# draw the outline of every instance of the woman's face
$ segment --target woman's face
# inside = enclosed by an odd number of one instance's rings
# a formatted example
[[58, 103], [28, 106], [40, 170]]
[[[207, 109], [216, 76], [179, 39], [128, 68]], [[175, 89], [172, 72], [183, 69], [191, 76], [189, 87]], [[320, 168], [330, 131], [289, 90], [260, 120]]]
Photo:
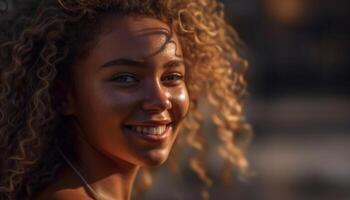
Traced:
[[136, 165], [147, 166], [158, 165], [166, 160], [178, 133], [179, 125], [187, 113], [189, 106], [189, 99], [185, 81], [185, 68], [180, 44], [175, 34], [168, 25], [156, 19], [143, 17], [112, 17], [103, 26], [105, 31], [98, 36], [96, 45], [90, 51], [87, 57], [77, 62], [72, 68], [73, 81], [70, 96], [71, 113], [76, 119], [80, 130], [78, 134], [92, 146], [106, 156], [116, 161], [121, 161]]

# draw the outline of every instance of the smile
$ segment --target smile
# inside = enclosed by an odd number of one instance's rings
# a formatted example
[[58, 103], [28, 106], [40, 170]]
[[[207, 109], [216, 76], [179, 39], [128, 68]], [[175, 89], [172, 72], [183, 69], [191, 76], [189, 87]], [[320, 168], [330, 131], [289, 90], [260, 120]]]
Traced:
[[159, 126], [150, 127], [140, 126], [129, 126], [130, 129], [139, 133], [144, 134], [150, 134], [161, 135], [166, 130], [167, 126], [166, 125], [163, 125]]
[[127, 132], [133, 133], [134, 136], [136, 136], [140, 137], [144, 139], [151, 140], [162, 140], [166, 138], [169, 134], [171, 128], [170, 124], [166, 124], [168, 125], [147, 126], [131, 125], [126, 125], [125, 128], [129, 131]]

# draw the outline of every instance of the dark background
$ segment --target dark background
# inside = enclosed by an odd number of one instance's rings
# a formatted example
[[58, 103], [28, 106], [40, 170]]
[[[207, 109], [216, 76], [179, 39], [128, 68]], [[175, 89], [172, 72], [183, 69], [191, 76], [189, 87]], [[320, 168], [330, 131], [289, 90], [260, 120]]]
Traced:
[[[350, 38], [350, 0], [221, 0], [225, 4], [227, 20], [231, 22], [247, 46], [242, 53], [249, 60], [250, 66], [247, 76], [249, 87], [249, 95], [247, 101], [247, 118], [252, 125], [255, 135], [248, 151], [251, 164], [256, 176], [248, 180], [235, 179], [233, 185], [225, 188], [219, 179], [220, 161], [214, 149], [210, 151], [209, 172], [215, 184], [210, 190], [211, 200], [350, 200], [350, 136], [348, 132], [350, 128], [350, 92], [349, 88]], [[181, 165], [183, 169], [181, 174], [174, 176], [163, 167], [155, 178], [154, 187], [142, 197], [134, 197], [135, 200], [185, 200], [200, 199], [201, 182], [188, 168], [185, 160]], [[215, 131], [213, 126], [207, 121], [205, 130]]]

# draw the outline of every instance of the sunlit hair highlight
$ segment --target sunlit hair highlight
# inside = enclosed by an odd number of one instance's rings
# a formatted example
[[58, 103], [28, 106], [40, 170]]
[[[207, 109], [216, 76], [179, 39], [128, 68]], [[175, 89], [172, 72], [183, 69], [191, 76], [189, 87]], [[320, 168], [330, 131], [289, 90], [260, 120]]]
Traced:
[[[69, 136], [65, 134], [65, 118], [59, 113], [62, 97], [57, 90], [57, 81], [69, 79], [69, 66], [86, 55], [88, 50], [93, 46], [97, 35], [103, 31], [102, 21], [109, 15], [120, 15], [151, 16], [169, 24], [178, 36], [181, 44], [187, 72], [186, 79], [191, 101], [190, 111], [183, 124], [182, 131], [184, 135], [180, 135], [177, 149], [181, 149], [185, 146], [190, 146], [197, 152], [189, 161], [189, 165], [204, 183], [203, 198], [208, 199], [207, 189], [212, 185], [212, 181], [207, 174], [205, 164], [208, 142], [203, 130], [201, 130], [204, 116], [200, 106], [201, 102], [207, 102], [211, 107], [211, 118], [217, 129], [216, 134], [219, 141], [218, 152], [224, 160], [224, 174], [229, 176], [234, 168], [241, 174], [247, 173], [249, 167], [245, 154], [245, 147], [251, 136], [251, 131], [243, 116], [246, 85], [244, 74], [247, 68], [247, 62], [239, 56], [238, 48], [240, 41], [235, 30], [225, 21], [223, 5], [214, 0], [131, 0], [127, 1], [117, 0], [48, 0], [40, 2], [29, 0], [25, 6], [33, 8], [34, 12], [24, 8], [1, 22], [0, 48], [0, 150], [1, 154], [0, 169], [0, 199], [28, 199], [42, 190], [51, 181], [64, 162], [53, 146], [57, 145], [69, 147], [67, 140]], [[143, 169], [139, 187], [140, 191], [152, 185], [152, 177], [149, 169]], [[171, 168], [175, 168], [173, 164], [177, 154], [176, 150], [171, 156], [168, 163]], [[89, 34], [83, 34], [84, 30], [90, 30]], [[22, 20], [18, 20], [19, 15]]]

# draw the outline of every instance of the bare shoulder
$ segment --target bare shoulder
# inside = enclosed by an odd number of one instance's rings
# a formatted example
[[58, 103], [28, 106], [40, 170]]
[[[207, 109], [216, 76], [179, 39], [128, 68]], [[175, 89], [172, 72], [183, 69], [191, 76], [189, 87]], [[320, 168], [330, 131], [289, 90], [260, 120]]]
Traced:
[[63, 190], [51, 191], [45, 191], [38, 196], [35, 200], [90, 200], [90, 198], [80, 191], [73, 189], [61, 189]]
[[56, 179], [45, 188], [38, 195], [34, 200], [90, 200], [91, 198], [87, 195], [86, 194], [79, 180], [75, 175], [68, 170], [62, 170], [58, 175]]

